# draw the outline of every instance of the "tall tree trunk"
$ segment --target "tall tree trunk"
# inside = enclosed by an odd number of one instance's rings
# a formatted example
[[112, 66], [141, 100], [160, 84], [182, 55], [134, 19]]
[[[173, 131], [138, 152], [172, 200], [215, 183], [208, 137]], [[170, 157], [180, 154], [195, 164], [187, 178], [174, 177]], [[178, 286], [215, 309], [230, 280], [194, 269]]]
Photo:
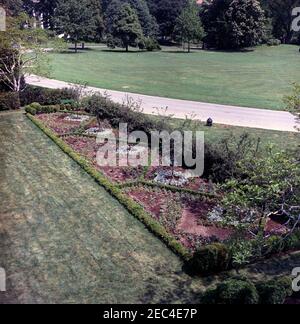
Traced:
[[78, 45], [77, 47], [78, 44], [76, 40], [75, 43], [75, 53], [78, 53]]
[[129, 50], [129, 47], [127, 43], [126, 45], [126, 52], [130, 51]]
[[86, 49], [85, 48], [85, 44], [86, 43], [82, 42], [82, 50]]
[[189, 40], [188, 42], [188, 53], [192, 52], [191, 51], [191, 44]]

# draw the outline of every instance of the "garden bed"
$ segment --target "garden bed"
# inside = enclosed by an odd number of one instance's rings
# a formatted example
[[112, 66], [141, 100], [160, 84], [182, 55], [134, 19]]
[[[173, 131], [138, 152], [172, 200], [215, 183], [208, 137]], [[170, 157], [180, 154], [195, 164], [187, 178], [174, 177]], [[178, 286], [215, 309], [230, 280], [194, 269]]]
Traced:
[[[86, 115], [79, 115], [72, 113], [53, 113], [51, 114], [38, 114], [36, 117], [46, 125], [46, 126], [59, 135], [63, 135], [68, 133], [72, 133], [78, 131], [80, 127], [81, 126], [91, 120], [91, 117]], [[76, 119], [75, 116], [79, 116]]]
[[126, 188], [125, 192], [145, 209], [156, 220], [165, 227], [167, 231], [183, 244], [188, 250], [193, 251], [203, 244], [208, 244], [214, 242], [223, 242], [231, 238], [235, 231], [231, 228], [225, 228], [217, 224], [210, 221], [208, 216], [214, 209], [216, 205], [216, 201], [203, 197], [196, 197], [185, 193], [173, 192], [168, 190], [156, 188], [148, 188], [144, 186], [134, 186], [136, 187]]

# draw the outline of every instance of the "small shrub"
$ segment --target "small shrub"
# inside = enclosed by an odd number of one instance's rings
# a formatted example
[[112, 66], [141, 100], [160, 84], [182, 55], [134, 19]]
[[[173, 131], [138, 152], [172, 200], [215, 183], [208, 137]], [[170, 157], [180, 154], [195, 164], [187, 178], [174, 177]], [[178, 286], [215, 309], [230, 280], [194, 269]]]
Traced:
[[61, 108], [60, 105], [53, 105], [43, 106], [38, 103], [35, 102], [25, 107], [25, 111], [28, 113], [32, 114], [32, 115], [44, 113], [48, 114], [53, 113], [60, 111]]
[[111, 100], [107, 97], [99, 95], [93, 95], [83, 99], [81, 103], [83, 108], [86, 112], [91, 113], [97, 116], [98, 121], [103, 120], [108, 120], [112, 127], [118, 127], [120, 123], [128, 123], [128, 131], [131, 132], [136, 130], [143, 131], [148, 134], [153, 130], [162, 130], [160, 123], [155, 121], [149, 116], [143, 114], [139, 103], [133, 101], [129, 98], [127, 98], [127, 102], [123, 104], [116, 103]]
[[21, 105], [20, 106], [20, 102], [19, 93], [15, 92], [1, 92], [0, 95], [0, 111], [8, 110], [12, 110], [19, 109]]
[[227, 246], [223, 244], [219, 243], [213, 243], [215, 244], [208, 245], [197, 250], [194, 254], [192, 258], [189, 263], [189, 268], [190, 266], [192, 272], [196, 273], [205, 274], [209, 274], [214, 273], [228, 269], [231, 265], [231, 257], [230, 252]]
[[270, 281], [258, 284], [257, 285], [257, 289], [260, 298], [259, 301], [260, 304], [282, 304], [285, 302], [286, 298], [292, 295], [292, 282], [290, 278], [286, 277], [282, 277], [282, 278], [270, 280]]
[[151, 38], [150, 39], [149, 37], [144, 39], [143, 46], [142, 45], [141, 49], [146, 49], [146, 50], [151, 52], [152, 51], [160, 51], [161, 49], [160, 45], [159, 44], [155, 39]]
[[29, 105], [25, 107], [25, 112], [32, 115], [36, 115], [37, 114], [37, 110], [35, 108], [30, 105]]
[[65, 100], [72, 100], [78, 102], [80, 95], [77, 89], [68, 88], [60, 89], [50, 89], [39, 87], [27, 86], [25, 90], [21, 93], [20, 97], [22, 106], [30, 105], [31, 103], [36, 102], [40, 103], [42, 105], [56, 105], [60, 104]]
[[268, 40], [267, 43], [268, 46], [277, 46], [281, 45], [281, 41], [278, 39], [274, 39], [272, 38]]
[[255, 286], [252, 282], [246, 279], [230, 279], [218, 285], [216, 289], [212, 289], [208, 290], [202, 298], [201, 302], [204, 304], [258, 304], [259, 300], [259, 296]]

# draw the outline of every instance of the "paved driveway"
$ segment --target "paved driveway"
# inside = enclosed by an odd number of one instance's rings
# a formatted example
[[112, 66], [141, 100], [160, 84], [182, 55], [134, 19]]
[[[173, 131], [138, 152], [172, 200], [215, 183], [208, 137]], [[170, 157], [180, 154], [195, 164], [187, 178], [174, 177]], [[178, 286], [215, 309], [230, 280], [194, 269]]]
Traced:
[[[168, 114], [172, 114], [176, 118], [184, 118], [187, 116], [195, 115], [198, 120], [206, 121], [210, 116], [218, 124], [264, 129], [273, 130], [295, 132], [296, 121], [294, 116], [288, 112], [241, 107], [204, 103], [192, 101], [165, 98], [122, 92], [102, 89], [91, 87], [87, 87], [86, 92], [107, 92], [115, 102], [122, 102], [127, 95], [136, 100], [140, 100], [145, 113], [150, 114], [157, 114], [156, 108], [163, 108], [168, 107]], [[29, 84], [51, 88], [60, 88], [73, 86], [66, 82], [33, 76], [29, 76], [25, 79]]]

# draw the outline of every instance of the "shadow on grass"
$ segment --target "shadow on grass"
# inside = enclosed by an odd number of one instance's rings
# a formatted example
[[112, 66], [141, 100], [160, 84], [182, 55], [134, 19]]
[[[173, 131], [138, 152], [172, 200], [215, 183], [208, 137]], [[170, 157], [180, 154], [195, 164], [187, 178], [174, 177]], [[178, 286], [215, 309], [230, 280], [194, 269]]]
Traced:
[[102, 49], [99, 51], [103, 52], [112, 53], [122, 53], [126, 54], [141, 53], [147, 53], [147, 51], [139, 50], [129, 50], [127, 53], [126, 50], [118, 49]]

